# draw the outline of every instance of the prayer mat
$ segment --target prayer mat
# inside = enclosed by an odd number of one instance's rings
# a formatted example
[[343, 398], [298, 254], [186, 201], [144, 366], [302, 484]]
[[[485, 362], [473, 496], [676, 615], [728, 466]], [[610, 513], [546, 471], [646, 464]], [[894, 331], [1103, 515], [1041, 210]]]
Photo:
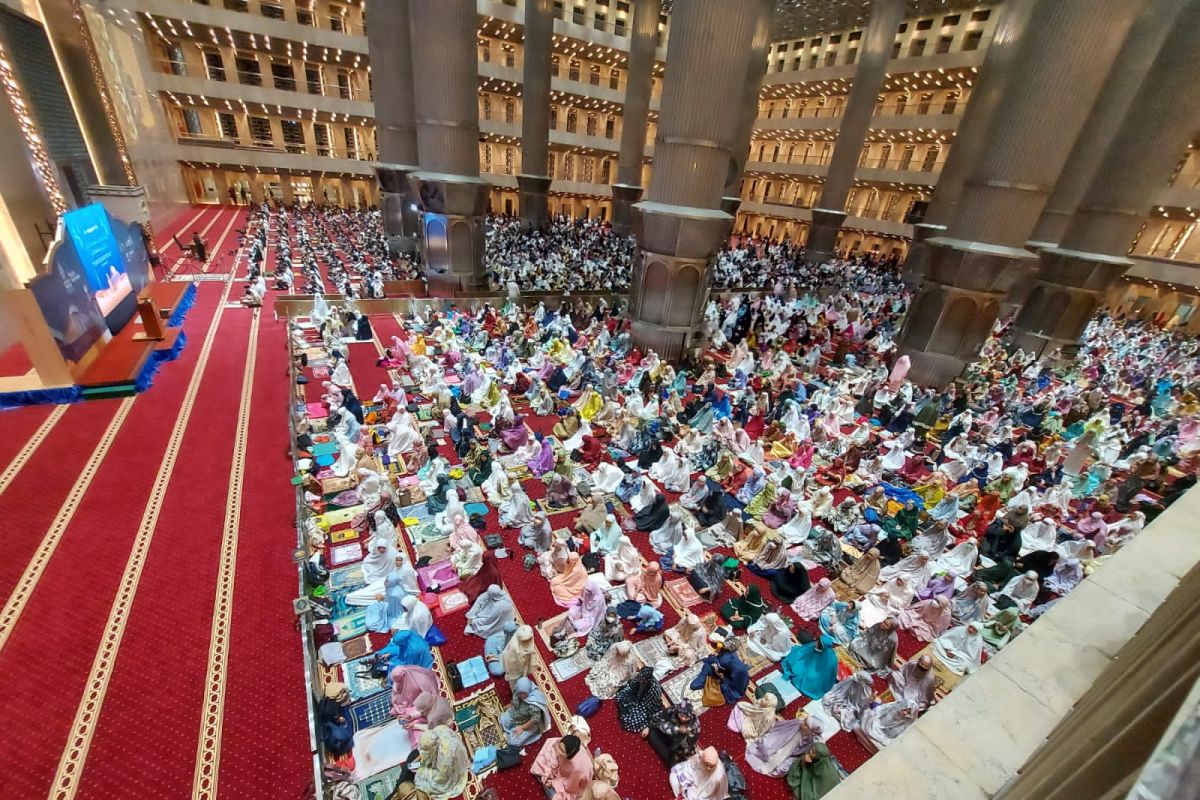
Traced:
[[549, 516], [563, 514], [573, 512], [580, 510], [584, 507], [582, 503], [578, 503], [570, 506], [555, 506], [549, 503], [548, 498], [544, 498], [535, 501], [539, 508]]
[[679, 606], [685, 608], [689, 608], [703, 602], [703, 599], [699, 596], [691, 585], [687, 578], [680, 578], [665, 582], [665, 590], [671, 593]]
[[[339, 452], [339, 448], [337, 444], [333, 442], [317, 442], [309, 449], [313, 456], [335, 455]], [[341, 487], [341, 490], [351, 488], [349, 479], [335, 477], [322, 482], [323, 490], [327, 481], [331, 483], [342, 482], [346, 485]], [[325, 489], [325, 491], [335, 491], [331, 489]]]
[[338, 631], [337, 635], [338, 641], [344, 641], [359, 636], [366, 633], [366, 611], [361, 611], [349, 616], [339, 618], [332, 620], [332, 623]]
[[703, 691], [690, 689], [690, 685], [700, 674], [702, 667], [702, 662], [698, 662], [689, 668], [662, 683], [663, 690], [673, 702], [678, 703], [687, 700], [691, 703], [695, 713], [699, 716], [709, 709], [702, 704]]
[[463, 592], [456, 590], [441, 593], [438, 597], [438, 604], [434, 611], [438, 616], [445, 616], [460, 611], [466, 610], [469, 604], [467, 596]]
[[416, 551], [418, 559], [428, 557], [431, 562], [438, 562], [449, 558], [453, 550], [450, 544], [449, 537], [445, 537], [437, 539], [425, 541], [416, 546]]
[[441, 561], [422, 567], [417, 570], [419, 584], [423, 590], [428, 590], [431, 585], [438, 585], [440, 592], [456, 587], [460, 581], [458, 574], [449, 561]]
[[798, 719], [803, 715], [808, 718], [817, 720], [821, 725], [821, 741], [826, 742], [842, 730], [839, 721], [831, 716], [823, 707], [820, 699], [810, 701], [797, 715]]
[[647, 665], [654, 666], [661, 660], [671, 664], [668, 674], [683, 666], [683, 662], [669, 654], [665, 640], [661, 634], [653, 637], [636, 642], [632, 647]]
[[356, 780], [363, 780], [400, 765], [412, 751], [415, 745], [412, 735], [397, 719], [387, 724], [373, 728], [359, 730], [355, 733], [353, 752], [355, 764], [354, 776]]
[[349, 640], [342, 643], [342, 650], [345, 657], [348, 660], [360, 657], [372, 651], [371, 644], [369, 636], [365, 635], [360, 637]]
[[331, 547], [329, 551], [329, 558], [331, 566], [339, 566], [351, 562], [360, 560], [363, 555], [361, 545], [356, 541]]
[[403, 764], [387, 770], [357, 783], [360, 800], [388, 800], [391, 796], [399, 782], [400, 777], [403, 770]]
[[839, 578], [832, 581], [832, 586], [836, 600], [844, 602], [852, 601], [861, 602], [862, 595], [855, 589], [849, 586]]
[[[353, 487], [349, 478], [343, 478], [335, 477], [325, 479], [320, 481], [323, 493], [327, 496], [331, 495], [335, 495], [341, 492], [352, 489]], [[317, 451], [324, 445], [315, 445], [313, 455], [322, 454]]]
[[306, 404], [306, 416], [311, 420], [323, 419], [328, 417], [328, 411], [323, 404], [319, 402]]
[[486, 503], [474, 502], [464, 504], [464, 509], [469, 516], [473, 515], [486, 516], [490, 510]]
[[745, 645], [745, 640], [739, 636], [740, 651], [739, 655], [747, 667], [750, 675], [754, 675], [776, 664], [770, 659], [755, 652], [749, 650]]
[[427, 543], [441, 540], [448, 541], [448, 536], [439, 529], [434, 521], [430, 520], [414, 525], [405, 525], [405, 530], [410, 541], [417, 547]]
[[331, 510], [335, 510], [359, 506], [363, 503], [355, 490], [346, 490], [326, 500], [327, 507]]
[[351, 528], [337, 529], [330, 532], [330, 538], [332, 543], [337, 544], [349, 541], [358, 538], [359, 532]]
[[465, 500], [468, 505], [479, 504], [483, 504], [486, 510], [485, 497], [483, 490], [479, 487], [473, 485], [465, 490]]
[[373, 655], [367, 655], [357, 659], [345, 662], [342, 666], [343, 670], [343, 681], [346, 685], [352, 700], [357, 701], [365, 699], [388, 690], [388, 678], [375, 678], [370, 675], [371, 662], [375, 659]]
[[564, 611], [556, 616], [543, 621], [535, 626], [548, 650], [551, 648], [551, 635], [563, 622], [567, 620], [567, 612]]
[[330, 511], [318, 517], [318, 523], [324, 526], [331, 528], [340, 524], [352, 521], [356, 515], [362, 511], [362, 505], [348, 507]]
[[735, 541], [733, 537], [729, 535], [722, 522], [704, 529], [699, 531], [698, 537], [702, 544], [707, 548], [732, 548]]
[[566, 681], [589, 670], [593, 664], [586, 654], [586, 649], [581, 647], [576, 653], [571, 656], [553, 661], [549, 666], [556, 681], [561, 682]]
[[785, 707], [803, 696], [783, 675], [781, 671], [777, 669], [762, 678], [756, 682], [757, 687], [769, 686], [775, 689], [784, 702]]
[[629, 599], [627, 590], [624, 585], [618, 585], [611, 588], [606, 591], [607, 603], [610, 607], [615, 606]]
[[329, 589], [332, 591], [344, 588], [355, 588], [365, 585], [365, 581], [362, 569], [361, 564], [354, 564], [354, 565], [332, 570], [329, 579]]
[[430, 520], [434, 517], [428, 510], [424, 503], [416, 503], [399, 509], [399, 516], [404, 520], [406, 525], [411, 524], [406, 521], [412, 519], [419, 521], [425, 521]]
[[355, 732], [385, 723], [392, 719], [391, 710], [391, 698], [390, 693], [382, 693], [351, 704], [348, 708], [349, 717]]

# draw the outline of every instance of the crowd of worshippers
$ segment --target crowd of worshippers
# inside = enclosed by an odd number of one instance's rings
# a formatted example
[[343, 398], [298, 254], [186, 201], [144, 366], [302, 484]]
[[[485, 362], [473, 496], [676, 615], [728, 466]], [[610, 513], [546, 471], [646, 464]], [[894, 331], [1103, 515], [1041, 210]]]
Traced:
[[897, 275], [900, 262], [898, 256], [870, 252], [849, 254], [816, 264], [806, 264], [804, 246], [787, 240], [774, 241], [758, 237], [735, 236], [715, 257], [713, 263], [713, 286], [725, 289], [759, 289], [771, 286], [778, 294], [786, 288], [802, 292], [817, 292], [825, 287], [842, 285], [846, 279], [846, 271], [853, 272], [851, 282], [870, 291], [876, 291], [875, 281], [888, 280], [895, 284], [889, 290], [899, 291]]
[[390, 255], [383, 230], [381, 212], [376, 209], [344, 209], [330, 206], [278, 207], [263, 204], [251, 210], [246, 229], [242, 233], [249, 257], [247, 305], [260, 305], [266, 290], [265, 263], [269, 249], [274, 257], [274, 268], [270, 275], [272, 288], [289, 293], [321, 295], [331, 292], [352, 299], [385, 297], [384, 281], [412, 279], [419, 274], [419, 267], [410, 257]]
[[485, 270], [492, 288], [504, 291], [562, 291], [595, 290], [623, 292], [628, 290], [636, 244], [633, 237], [616, 234], [607, 222], [598, 219], [574, 218], [563, 215], [552, 216], [545, 230], [523, 231], [521, 218], [513, 216], [489, 215], [486, 222]]
[[[1034, 356], [1005, 346], [1002, 324], [966, 373], [943, 390], [921, 388], [908, 379], [909, 362], [892, 344], [909, 299], [898, 284], [866, 269], [848, 271], [839, 290], [821, 294], [787, 292], [711, 305], [704, 317], [713, 346], [697, 363], [673, 365], [634, 346], [617, 310], [586, 303], [572, 311], [491, 307], [411, 314], [380, 362], [408, 379], [382, 385], [364, 410], [341, 356], [323, 389], [339, 452], [332, 474], [352, 479], [371, 544], [362, 568], [367, 584], [348, 601], [366, 606], [369, 629], [394, 636], [385, 650], [394, 715], [421, 734], [410, 772], [418, 797], [451, 798], [464, 788], [472, 757], [451, 727], [430, 656], [432, 619], [400, 541], [397, 489], [382, 462], [402, 457], [427, 497], [425, 508], [450, 544], [450, 564], [468, 601], [467, 634], [476, 637], [490, 674], [506, 682], [512, 697], [501, 721], [510, 749], [540, 744], [529, 770], [557, 800], [619, 797], [615, 753], [589, 753], [587, 723], [580, 715], [554, 737], [546, 698], [531, 678], [538, 654], [533, 627], [518, 625], [513, 596], [502, 580], [495, 551], [464, 509], [463, 486], [478, 487], [506, 531], [515, 531], [530, 575], [567, 615], [548, 638], [555, 658], [586, 653], [588, 690], [598, 702], [615, 700], [619, 725], [669, 766], [670, 792], [686, 800], [721, 800], [745, 787], [745, 768], [785, 781], [796, 798], [820, 798], [842, 775], [825, 741], [839, 730], [851, 734], [871, 753], [888, 746], [930, 707], [947, 681], [969, 674], [1062, 599], [1194, 483], [1200, 459], [1200, 342], [1181, 333], [1101, 314], [1088, 325], [1075, 359]], [[733, 706], [727, 724], [746, 739], [744, 754], [701, 749], [699, 707]], [[680, 578], [720, 616], [711, 631], [693, 611], [664, 630], [665, 582]], [[775, 664], [791, 690], [821, 704], [824, 716], [787, 714], [779, 686], [763, 683], [750, 695], [751, 665]], [[544, 510], [533, 511], [526, 484], [545, 483], [545, 508], [580, 510], [569, 528], [554, 529]], [[632, 643], [662, 633], [668, 656], [647, 664]], [[664, 694], [666, 677], [700, 665], [685, 697]], [[902, 631], [929, 646], [907, 661], [896, 658]], [[309, 528], [319, 567], [327, 537], [315, 524]], [[527, 418], [554, 418], [552, 434], [533, 433]], [[432, 430], [418, 420], [416, 396], [434, 411]], [[305, 499], [319, 506], [321, 491], [310, 474]], [[610, 605], [604, 587], [621, 585], [625, 601]], [[344, 709], [332, 700], [324, 724], [344, 718]], [[438, 451], [432, 436], [444, 434], [455, 456]], [[329, 348], [344, 351], [324, 323]], [[854, 667], [839, 680], [839, 661]]]

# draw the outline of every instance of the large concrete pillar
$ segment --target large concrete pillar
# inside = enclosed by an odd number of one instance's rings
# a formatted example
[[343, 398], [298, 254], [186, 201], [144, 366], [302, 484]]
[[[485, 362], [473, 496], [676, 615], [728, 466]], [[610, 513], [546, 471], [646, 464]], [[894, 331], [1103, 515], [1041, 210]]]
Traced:
[[636, 0], [633, 15], [620, 148], [618, 160], [617, 181], [612, 187], [613, 199], [612, 223], [615, 232], [630, 235], [635, 212], [633, 206], [640, 200], [643, 188], [641, 182], [642, 162], [646, 144], [646, 130], [657, 46], [657, 36], [662, 0]]
[[545, 229], [548, 224], [548, 192], [551, 180], [548, 176], [549, 113], [553, 24], [553, 0], [525, 0], [524, 59], [522, 97], [522, 172], [517, 178], [520, 195], [520, 212], [523, 229]]
[[422, 215], [422, 256], [431, 289], [450, 293], [466, 289], [482, 288], [486, 283], [483, 264], [485, 230], [483, 216], [487, 208], [489, 185], [479, 177], [479, 150], [477, 36], [477, 13], [475, 0], [410, 0], [410, 34], [414, 85], [422, 88], [414, 97], [416, 129], [420, 170], [409, 177], [411, 191]]
[[817, 207], [813, 208], [806, 246], [806, 260], [810, 263], [820, 263], [831, 258], [835, 250], [837, 237], [846, 214], [845, 205], [872, 118], [877, 97], [885, 79], [887, 66], [904, 10], [902, 0], [875, 0], [864, 37], [859, 60]]
[[707, 300], [711, 258], [728, 236], [734, 218], [719, 207], [731, 165], [739, 115], [713, 113], [713, 109], [738, 108], [746, 86], [747, 51], [759, 24], [756, 11], [766, 9], [759, 3], [730, 3], [725, 0], [691, 0], [676, 7], [673, 19], [659, 129], [655, 147], [655, 166], [646, 200], [638, 204], [635, 228], [641, 252], [634, 271], [630, 301], [634, 341], [644, 349], [653, 349], [667, 360], [679, 360], [688, 346]]
[[1107, 149], [1148, 72], [1171, 27], [1188, 0], [1149, 0], [1133, 25], [1059, 177], [1031, 237], [1031, 243], [1040, 248], [1059, 243], [1075, 210], [1099, 169]]
[[1145, 0], [1056, 0], [1038, 3], [1024, 32], [1015, 63], [1020, 70], [1006, 84], [970, 178], [966, 181], [955, 216], [944, 236], [931, 238], [927, 280], [910, 313], [898, 342], [900, 351], [911, 356], [913, 380], [940, 386], [955, 378], [978, 353], [1000, 311], [1006, 293], [1037, 265], [1037, 257], [1024, 247], [1122, 43]]
[[768, 52], [771, 44], [771, 0], [747, 0], [747, 2], [760, 4], [763, 8], [753, 9], [759, 21], [747, 56], [746, 83], [740, 106], [738, 124], [734, 139], [733, 162], [727, 178], [722, 203], [723, 210], [735, 216], [741, 202], [739, 188], [750, 150], [750, 142], [759, 108], [759, 95], [767, 67]]
[[991, 121], [1009, 78], [1017, 70], [1016, 59], [1017, 51], [1038, 0], [1010, 0], [998, 9], [1000, 17], [984, 61], [945, 162], [938, 176], [937, 184], [922, 223], [914, 227], [914, 236], [906, 258], [905, 277], [910, 284], [919, 287], [927, 269], [929, 249], [925, 242], [942, 234], [955, 214], [965, 180], [976, 163], [991, 126]]
[[418, 169], [418, 153], [415, 124], [413, 75], [411, 53], [408, 46], [410, 29], [409, 0], [366, 0], [368, 46], [370, 52], [379, 163], [375, 170], [381, 188], [383, 221], [390, 251], [394, 253], [416, 253], [419, 246], [420, 218], [409, 191], [408, 176]]
[[1097, 160], [1099, 166], [1061, 237], [1061, 244], [1039, 249], [1041, 270], [1038, 281], [1017, 318], [1013, 344], [1040, 354], [1059, 347], [1069, 356], [1107, 289], [1134, 263], [1125, 256], [1157, 196], [1168, 183], [1180, 157], [1200, 126], [1200, 0], [1186, 0], [1171, 16], [1174, 24], [1167, 36], [1156, 45], [1157, 54], [1103, 154]]

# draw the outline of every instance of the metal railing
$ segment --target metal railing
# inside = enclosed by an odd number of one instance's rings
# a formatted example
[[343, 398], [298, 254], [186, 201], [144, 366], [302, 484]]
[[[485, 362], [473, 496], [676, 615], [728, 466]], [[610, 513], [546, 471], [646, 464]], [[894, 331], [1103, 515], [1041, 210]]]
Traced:
[[921, 172], [933, 172], [940, 171], [942, 164], [941, 157], [929, 163], [922, 157], [915, 157], [909, 158], [893, 158], [869, 157], [860, 161], [859, 169], [891, 169], [900, 171]]
[[781, 154], [781, 158], [767, 158], [767, 153], [763, 153], [757, 158], [752, 157], [750, 160], [762, 163], [792, 165], [802, 165], [825, 166], [829, 164], [831, 159], [831, 155], [816, 155], [810, 154], [806, 156], [802, 155], [789, 158]]
[[895, 116], [960, 115], [967, 105], [962, 99], [953, 100], [943, 99], [929, 102], [918, 101], [901, 103], [897, 101], [876, 104], [874, 111], [874, 116]]
[[799, 108], [768, 108], [765, 113], [760, 111], [759, 119], [792, 119], [841, 117], [844, 112], [844, 105], [832, 105], [830, 106], [815, 106]]
[[353, 150], [325, 145], [311, 145], [301, 142], [285, 142], [281, 144], [271, 140], [249, 138], [244, 140], [239, 137], [229, 137], [204, 134], [179, 133], [176, 142], [181, 145], [196, 145], [224, 149], [254, 151], [267, 151], [281, 154], [302, 155], [314, 154], [319, 157], [363, 161], [375, 161], [374, 153], [368, 150]]

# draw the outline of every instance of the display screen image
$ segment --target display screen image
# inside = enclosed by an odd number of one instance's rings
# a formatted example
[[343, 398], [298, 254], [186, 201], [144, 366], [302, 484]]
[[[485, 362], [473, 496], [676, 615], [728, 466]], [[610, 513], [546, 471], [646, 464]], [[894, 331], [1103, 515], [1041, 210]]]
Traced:
[[122, 254], [115, 237], [105, 208], [98, 203], [65, 213], [63, 217], [63, 222], [76, 250], [85, 275], [101, 313], [107, 317], [133, 290]]

